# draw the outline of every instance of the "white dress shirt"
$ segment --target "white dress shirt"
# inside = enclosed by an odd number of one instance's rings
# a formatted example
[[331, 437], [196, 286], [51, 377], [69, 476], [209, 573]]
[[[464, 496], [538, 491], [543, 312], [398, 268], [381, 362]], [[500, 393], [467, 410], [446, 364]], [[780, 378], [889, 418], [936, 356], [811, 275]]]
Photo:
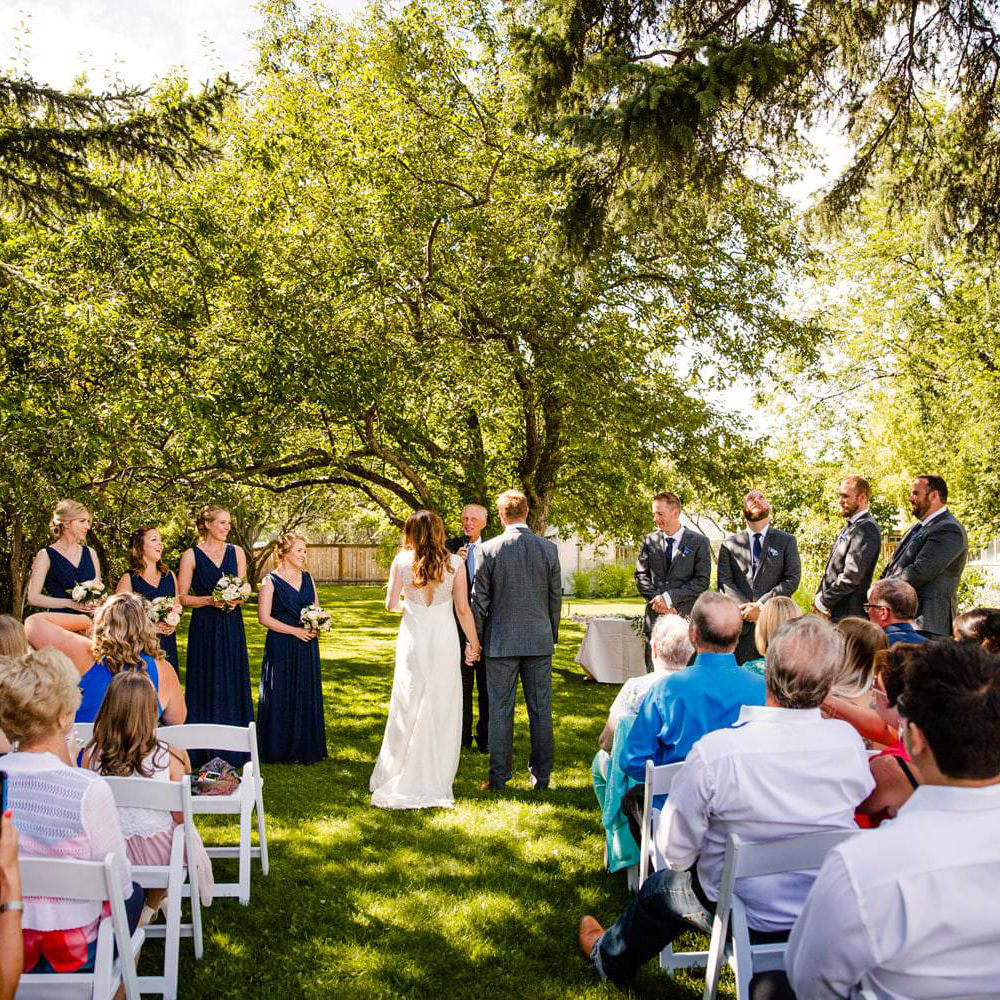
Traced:
[[[765, 551], [766, 537], [769, 527], [769, 521], [762, 528], [756, 531], [747, 528], [748, 542], [748, 547], [751, 557], [751, 577], [755, 576], [756, 571], [760, 565], [754, 566], [752, 560], [754, 535], [760, 535], [761, 553], [761, 561], [762, 563]], [[759, 600], [755, 602], [759, 607], [763, 607], [763, 603]]]
[[[743, 706], [735, 727], [710, 732], [695, 744], [672, 785], [656, 834], [657, 847], [671, 869], [682, 870], [697, 862], [697, 875], [708, 898], [716, 901], [721, 880], [727, 836], [732, 832], [749, 842], [771, 841], [807, 833], [855, 828], [854, 811], [874, 787], [865, 746], [854, 728], [840, 720], [823, 720], [819, 709], [789, 709], [765, 706]], [[750, 926], [760, 931], [779, 931], [792, 927], [815, 877], [813, 870], [738, 880], [737, 891], [746, 907]]]
[[[659, 540], [662, 552], [665, 550], [666, 543], [668, 538], [672, 538], [674, 542], [672, 553], [672, 561], [676, 558], [679, 553], [681, 539], [685, 529], [682, 525], [675, 534], [669, 535], [664, 532], [659, 532]], [[665, 602], [668, 608], [672, 607], [672, 600], [668, 592], [664, 591], [661, 595]]]
[[924, 528], [931, 523], [936, 518], [944, 513], [948, 510], [947, 506], [942, 506], [938, 510], [921, 520], [921, 524]]
[[856, 985], [869, 989], [881, 1000], [920, 1000], [993, 994], [1000, 988], [1000, 911], [996, 893], [1000, 880], [1000, 785], [974, 788], [923, 785], [917, 788], [899, 811], [897, 818], [831, 851], [791, 935], [786, 956], [787, 975], [799, 1000], [848, 997]]

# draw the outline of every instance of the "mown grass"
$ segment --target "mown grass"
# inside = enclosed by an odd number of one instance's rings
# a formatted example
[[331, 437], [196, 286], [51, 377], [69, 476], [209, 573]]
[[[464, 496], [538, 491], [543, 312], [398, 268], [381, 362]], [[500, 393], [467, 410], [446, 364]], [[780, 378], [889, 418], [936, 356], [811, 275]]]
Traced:
[[[321, 642], [329, 760], [310, 766], [264, 765], [271, 874], [265, 880], [255, 862], [251, 905], [244, 909], [237, 900], [219, 899], [206, 912], [206, 956], [195, 963], [188, 942], [182, 942], [181, 997], [212, 997], [476, 998], [608, 998], [617, 991], [599, 982], [576, 950], [576, 924], [586, 911], [609, 923], [628, 901], [623, 875], [609, 876], [602, 867], [603, 837], [588, 774], [597, 736], [617, 688], [586, 683], [574, 660], [584, 628], [565, 622], [554, 664], [555, 787], [543, 795], [532, 792], [527, 781], [528, 725], [522, 702], [516, 719], [515, 778], [502, 798], [490, 798], [478, 788], [487, 771], [487, 757], [464, 750], [455, 786], [456, 809], [394, 812], [370, 808], [367, 782], [380, 745], [391, 684], [397, 618], [381, 610], [382, 592], [377, 588], [321, 587], [321, 602], [335, 613], [335, 628]], [[634, 997], [695, 997], [702, 993], [697, 974], [670, 981], [652, 964], [636, 979]], [[245, 612], [255, 701], [264, 636], [250, 607]], [[207, 843], [236, 837], [236, 824], [200, 822]], [[217, 876], [235, 877], [235, 862], [217, 862]], [[571, 603], [615, 610], [608, 602], [575, 600]], [[692, 947], [697, 943], [693, 934], [680, 943]]]

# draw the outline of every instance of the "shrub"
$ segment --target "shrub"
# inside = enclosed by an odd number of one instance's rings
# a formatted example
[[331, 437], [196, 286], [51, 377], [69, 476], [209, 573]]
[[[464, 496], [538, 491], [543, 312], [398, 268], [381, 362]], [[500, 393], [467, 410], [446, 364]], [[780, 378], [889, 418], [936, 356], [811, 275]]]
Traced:
[[589, 597], [592, 592], [592, 584], [591, 575], [588, 571], [582, 570], [577, 570], [570, 574], [569, 581], [569, 591], [571, 596], [579, 598]]
[[595, 596], [603, 599], [624, 597], [632, 594], [634, 586], [632, 569], [612, 564], [600, 564], [593, 569], [593, 591]]

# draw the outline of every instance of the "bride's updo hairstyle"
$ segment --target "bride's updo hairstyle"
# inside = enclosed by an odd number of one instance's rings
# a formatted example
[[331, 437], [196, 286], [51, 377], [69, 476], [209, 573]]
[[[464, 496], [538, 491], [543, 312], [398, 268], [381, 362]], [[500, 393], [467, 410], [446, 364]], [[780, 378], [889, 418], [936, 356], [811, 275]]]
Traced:
[[196, 515], [195, 524], [198, 535], [203, 539], [208, 537], [208, 525], [216, 519], [219, 514], [225, 512], [227, 509], [213, 504], [209, 504], [202, 507]]
[[441, 517], [435, 512], [428, 510], [419, 510], [408, 517], [405, 523], [403, 535], [405, 548], [413, 551], [414, 555], [412, 570], [413, 585], [419, 588], [431, 583], [440, 583], [444, 578], [445, 571], [452, 572], [449, 554], [446, 548], [444, 527]]

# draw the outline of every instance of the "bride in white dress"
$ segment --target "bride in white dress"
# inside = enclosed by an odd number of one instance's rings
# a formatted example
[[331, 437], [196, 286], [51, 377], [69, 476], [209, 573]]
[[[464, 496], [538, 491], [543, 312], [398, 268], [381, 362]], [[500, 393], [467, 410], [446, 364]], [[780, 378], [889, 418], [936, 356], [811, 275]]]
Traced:
[[452, 788], [460, 757], [462, 706], [459, 641], [453, 611], [457, 614], [467, 640], [467, 655], [474, 663], [481, 649], [468, 599], [468, 584], [462, 560], [446, 551], [443, 522], [436, 513], [422, 509], [409, 517], [404, 525], [404, 548], [391, 563], [385, 610], [404, 613], [396, 642], [395, 669], [387, 722], [381, 750], [369, 783], [373, 806], [388, 808], [452, 807], [454, 803]]

